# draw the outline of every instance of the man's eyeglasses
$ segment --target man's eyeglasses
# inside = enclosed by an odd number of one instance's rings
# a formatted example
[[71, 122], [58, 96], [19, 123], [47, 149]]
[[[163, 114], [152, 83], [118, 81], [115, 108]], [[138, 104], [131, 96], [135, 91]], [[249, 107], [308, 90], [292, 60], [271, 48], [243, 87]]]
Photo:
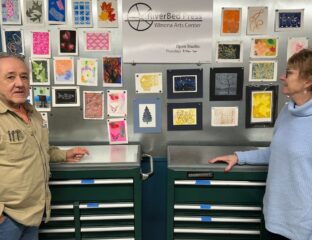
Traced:
[[25, 55], [17, 53], [4, 52], [0, 52], [0, 59], [2, 58], [11, 57], [15, 57], [23, 61], [25, 60]]

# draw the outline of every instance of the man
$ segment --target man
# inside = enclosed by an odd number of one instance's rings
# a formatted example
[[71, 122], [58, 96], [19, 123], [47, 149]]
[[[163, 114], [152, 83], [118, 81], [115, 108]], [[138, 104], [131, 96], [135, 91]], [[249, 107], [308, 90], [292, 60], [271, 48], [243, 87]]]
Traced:
[[78, 147], [65, 151], [57, 148], [49, 146], [48, 135], [48, 129], [44, 128], [41, 116], [26, 100], [29, 94], [29, 70], [20, 55], [10, 55], [6, 53], [0, 53], [0, 240], [38, 240], [38, 228], [44, 215], [48, 222], [50, 215], [50, 201], [51, 197], [48, 184], [50, 174], [49, 161], [58, 162], [64, 161], [71, 162], [78, 162], [85, 154], [89, 154], [88, 150], [83, 147]]

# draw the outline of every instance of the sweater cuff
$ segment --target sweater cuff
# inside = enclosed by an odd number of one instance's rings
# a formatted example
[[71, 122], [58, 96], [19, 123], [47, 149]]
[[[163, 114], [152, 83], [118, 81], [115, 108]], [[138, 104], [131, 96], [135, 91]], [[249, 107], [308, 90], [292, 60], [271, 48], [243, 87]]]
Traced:
[[246, 156], [243, 151], [236, 151], [235, 153], [238, 158], [238, 163], [236, 164], [241, 165], [247, 164], [246, 163], [246, 158], [243, 156]]

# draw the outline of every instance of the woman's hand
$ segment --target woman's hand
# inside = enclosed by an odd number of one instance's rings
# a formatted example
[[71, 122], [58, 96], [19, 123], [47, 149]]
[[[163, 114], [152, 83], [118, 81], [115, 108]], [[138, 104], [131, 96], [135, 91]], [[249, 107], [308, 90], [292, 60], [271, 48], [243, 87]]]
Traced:
[[238, 158], [236, 154], [231, 154], [233, 155], [225, 155], [221, 156], [208, 160], [208, 164], [209, 163], [224, 162], [228, 164], [226, 168], [224, 170], [225, 172], [229, 172], [233, 167], [235, 165], [238, 163]]

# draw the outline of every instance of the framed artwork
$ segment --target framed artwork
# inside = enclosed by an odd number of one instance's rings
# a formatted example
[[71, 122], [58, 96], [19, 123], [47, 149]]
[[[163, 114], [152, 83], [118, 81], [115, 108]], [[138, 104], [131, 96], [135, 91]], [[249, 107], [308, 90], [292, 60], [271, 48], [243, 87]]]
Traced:
[[77, 31], [74, 29], [58, 29], [58, 37], [59, 41], [58, 48], [58, 54], [61, 55], [78, 55], [78, 48]]
[[2, 21], [2, 24], [4, 25], [8, 24], [7, 25], [13, 24], [11, 25], [21, 25], [21, 4], [20, 0], [1, 0]]
[[33, 87], [33, 95], [34, 105], [37, 110], [38, 111], [42, 111], [46, 112], [47, 111], [51, 111], [51, 98], [50, 87], [46, 87], [40, 86], [42, 87]]
[[250, 57], [253, 58], [273, 58], [277, 57], [278, 53], [278, 38], [276, 37], [272, 37], [274, 38], [252, 38], [251, 41], [251, 46]]
[[23, 17], [23, 25], [28, 26], [43, 26], [45, 17], [44, 12], [45, 7], [44, 4], [44, 0], [24, 0]]
[[67, 9], [66, 0], [48, 0], [47, 13], [48, 24], [66, 24], [67, 17], [66, 15]]
[[226, 68], [210, 68], [210, 101], [223, 101], [242, 100], [242, 91], [244, 79], [244, 68], [240, 67], [230, 67]]
[[2, 30], [3, 50], [6, 52], [16, 54], [25, 54], [24, 43], [24, 37], [23, 30], [19, 29], [4, 29]]
[[75, 76], [74, 65], [74, 61], [72, 57], [54, 57], [53, 61], [54, 71], [54, 84], [61, 84], [66, 85], [75, 84]]
[[110, 117], [116, 117], [127, 116], [127, 90], [107, 90], [107, 116]]
[[241, 31], [241, 13], [242, 9], [240, 8], [222, 8], [222, 12], [221, 29], [221, 35], [240, 35]]
[[92, 10], [92, 0], [72, 0], [72, 6], [73, 26], [76, 27], [92, 27], [93, 25], [93, 20], [92, 22], [93, 17]]
[[160, 133], [162, 130], [162, 121], [161, 102], [160, 98], [137, 98], [139, 99], [134, 99], [133, 104], [133, 114], [134, 132], [139, 133]]
[[83, 91], [83, 119], [96, 120], [103, 120], [104, 118], [104, 92], [102, 91]]
[[304, 9], [278, 9], [276, 10], [275, 19], [275, 31], [286, 31], [301, 30], [303, 29], [304, 21]]
[[202, 98], [203, 96], [203, 69], [174, 69], [170, 70], [167, 70], [167, 94], [169, 99], [186, 98]]
[[78, 74], [77, 79], [77, 85], [93, 86], [97, 86], [98, 84], [98, 60], [95, 58], [81, 58], [77, 60], [77, 70]]
[[161, 93], [163, 92], [162, 81], [162, 73], [160, 72], [156, 73], [136, 73], [135, 75], [135, 79], [136, 93]]
[[32, 57], [45, 58], [50, 58], [51, 56], [50, 31], [43, 31], [39, 32], [31, 32], [32, 37], [31, 38], [32, 42], [31, 47], [31, 55]]
[[247, 86], [246, 89], [246, 128], [257, 127], [273, 127], [276, 119], [277, 111], [278, 87], [273, 85], [260, 85], [256, 86]]
[[85, 31], [84, 33], [85, 51], [110, 51], [110, 32], [108, 31]]
[[277, 61], [272, 61], [266, 60], [268, 61], [250, 61], [249, 74], [249, 81], [276, 81], [277, 79], [277, 65], [278, 65]]
[[216, 55], [216, 62], [218, 63], [222, 63], [226, 62], [231, 63], [239, 63], [243, 61], [243, 52], [242, 41], [219, 41], [217, 42]]
[[33, 58], [29, 60], [30, 64], [30, 84], [33, 85], [50, 85], [50, 66], [49, 59], [35, 59]]
[[107, 122], [108, 131], [109, 141], [110, 144], [119, 144], [128, 143], [127, 124], [127, 123], [126, 119], [122, 118], [116, 118], [112, 119], [108, 119]]
[[109, 28], [118, 27], [118, 1], [116, 0], [98, 0], [97, 3], [97, 25], [98, 27]]
[[300, 51], [305, 48], [308, 48], [308, 38], [306, 37], [290, 37], [289, 39], [288, 37], [287, 50], [287, 60], [294, 54]]
[[231, 127], [238, 126], [238, 107], [212, 107], [211, 110], [211, 126], [214, 127]]
[[259, 6], [261, 7], [248, 7], [247, 25], [247, 29], [246, 34], [249, 35], [266, 35], [268, 30], [268, 7], [264, 6]]
[[200, 102], [189, 102], [185, 103], [168, 103], [167, 106], [167, 117], [168, 131], [177, 130], [201, 130], [202, 128], [202, 103]]
[[52, 106], [55, 107], [79, 107], [80, 105], [80, 95], [79, 86], [53, 86], [52, 89]]
[[120, 56], [115, 56], [117, 57], [103, 57], [102, 61], [103, 71], [103, 87], [122, 87], [122, 60]]

